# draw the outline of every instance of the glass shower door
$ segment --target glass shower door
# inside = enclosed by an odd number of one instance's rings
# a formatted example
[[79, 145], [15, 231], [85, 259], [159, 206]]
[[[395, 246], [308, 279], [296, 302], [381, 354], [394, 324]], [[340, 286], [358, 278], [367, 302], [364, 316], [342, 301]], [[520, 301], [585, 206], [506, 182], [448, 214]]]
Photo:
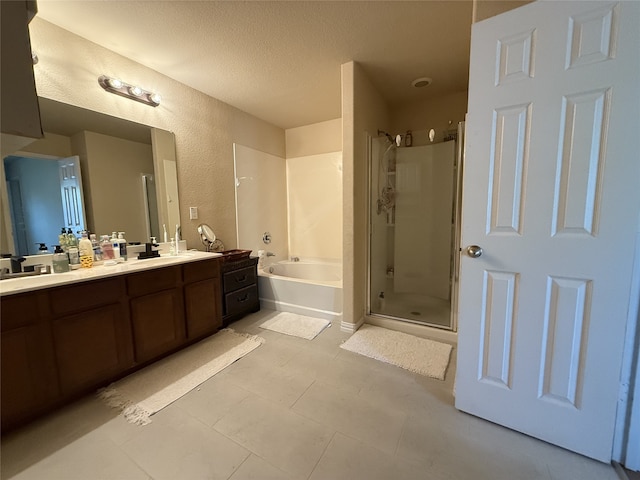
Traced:
[[[456, 141], [450, 141], [426, 146], [397, 148], [375, 139], [372, 148], [371, 190], [370, 283], [370, 313], [443, 328], [451, 329], [451, 294], [453, 241], [455, 230], [454, 214]], [[389, 148], [395, 150], [394, 161], [390, 161]]]

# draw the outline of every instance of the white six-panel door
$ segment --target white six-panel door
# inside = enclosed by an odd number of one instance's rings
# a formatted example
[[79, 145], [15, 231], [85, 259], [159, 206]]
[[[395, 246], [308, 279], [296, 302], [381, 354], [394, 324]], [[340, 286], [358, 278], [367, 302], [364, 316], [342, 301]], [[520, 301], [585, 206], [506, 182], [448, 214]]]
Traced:
[[[640, 2], [545, 1], [536, 2], [473, 25], [464, 176], [456, 408], [597, 459], [610, 461], [627, 311], [629, 304], [634, 238], [640, 210], [640, 121], [639, 92]], [[466, 246], [479, 245], [483, 252], [477, 259], [467, 255]]]

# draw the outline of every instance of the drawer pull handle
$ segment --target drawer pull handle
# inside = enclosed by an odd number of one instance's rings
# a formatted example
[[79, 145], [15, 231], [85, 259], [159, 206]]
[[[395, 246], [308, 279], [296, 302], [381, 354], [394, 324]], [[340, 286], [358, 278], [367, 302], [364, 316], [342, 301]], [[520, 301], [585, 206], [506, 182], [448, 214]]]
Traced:
[[240, 303], [244, 302], [248, 300], [249, 294], [245, 294], [245, 295], [246, 296], [237, 298], [237, 302]]
[[238, 283], [245, 282], [247, 280], [247, 276], [246, 274], [241, 277], [236, 277], [236, 282]]

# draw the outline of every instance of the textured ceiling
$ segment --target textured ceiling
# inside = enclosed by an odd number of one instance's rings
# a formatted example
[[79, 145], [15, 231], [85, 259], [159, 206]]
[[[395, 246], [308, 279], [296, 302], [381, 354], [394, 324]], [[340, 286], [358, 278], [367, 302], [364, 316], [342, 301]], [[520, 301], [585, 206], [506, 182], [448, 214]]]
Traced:
[[[472, 5], [471, 1], [284, 1], [78, 1], [38, 0], [39, 17], [282, 128], [295, 127], [341, 117], [340, 65], [353, 60], [359, 62], [390, 105], [398, 105], [467, 89]], [[412, 80], [424, 76], [433, 78], [432, 86], [421, 89], [411, 87]]]

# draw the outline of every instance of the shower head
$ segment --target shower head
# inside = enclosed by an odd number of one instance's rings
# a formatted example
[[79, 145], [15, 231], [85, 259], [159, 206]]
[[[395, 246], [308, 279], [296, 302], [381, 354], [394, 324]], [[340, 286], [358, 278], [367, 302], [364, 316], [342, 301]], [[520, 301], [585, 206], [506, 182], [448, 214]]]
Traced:
[[380, 130], [378, 130], [378, 136], [382, 135], [386, 136], [389, 141], [394, 142], [394, 138], [388, 133], [384, 131]]

